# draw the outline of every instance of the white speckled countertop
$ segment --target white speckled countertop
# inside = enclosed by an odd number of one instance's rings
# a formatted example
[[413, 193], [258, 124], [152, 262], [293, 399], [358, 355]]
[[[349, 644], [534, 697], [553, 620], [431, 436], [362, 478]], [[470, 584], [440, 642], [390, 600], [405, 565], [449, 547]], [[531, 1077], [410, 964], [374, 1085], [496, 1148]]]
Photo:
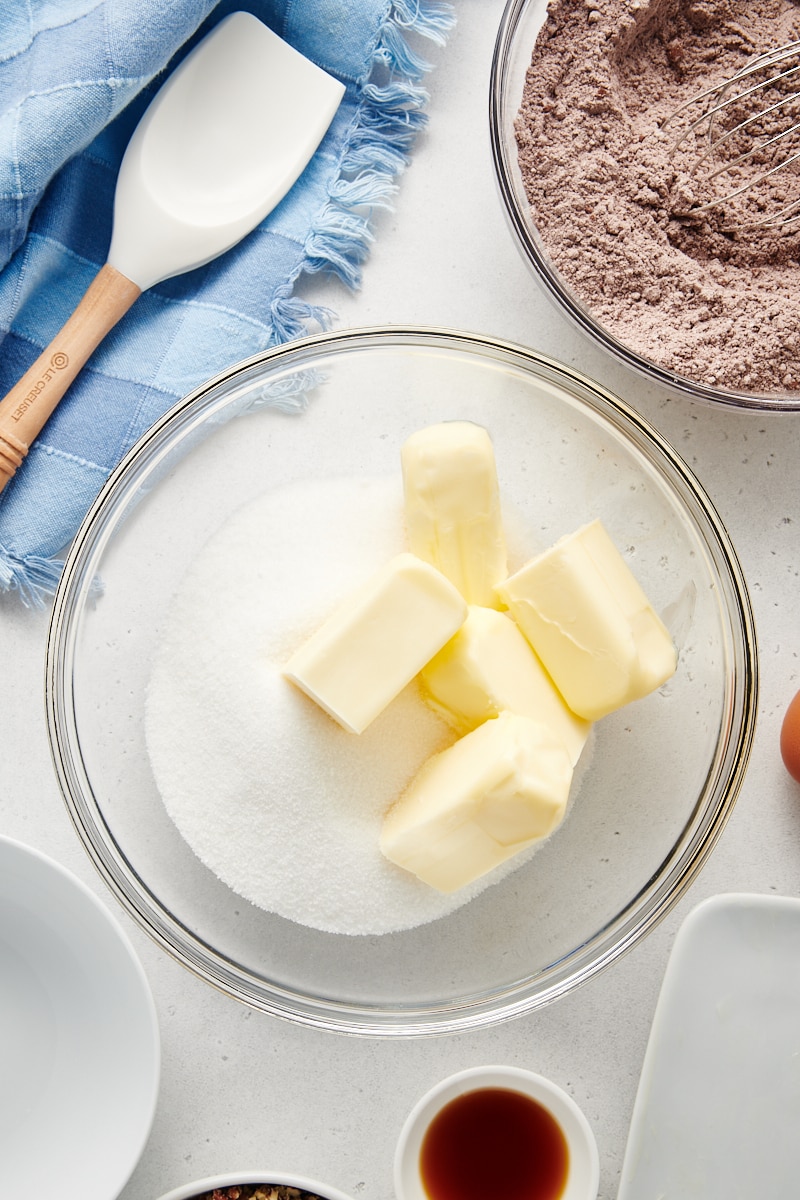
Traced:
[[441, 1077], [467, 1066], [497, 1062], [526, 1066], [564, 1086], [584, 1109], [601, 1149], [601, 1200], [615, 1198], [634, 1096], [653, 1011], [673, 937], [682, 919], [701, 898], [726, 890], [796, 895], [800, 884], [800, 788], [784, 772], [777, 738], [785, 706], [800, 684], [800, 416], [741, 413], [671, 400], [609, 362], [556, 313], [529, 273], [508, 232], [493, 176], [488, 131], [488, 89], [491, 55], [504, 0], [456, 0], [458, 24], [430, 79], [430, 124], [403, 179], [394, 211], [377, 215], [375, 246], [359, 294], [349, 297], [340, 286], [313, 281], [307, 292], [337, 310], [339, 326], [401, 323], [457, 327], [525, 343], [592, 375], [640, 410], [669, 439], [705, 485], [737, 548], [754, 604], [760, 648], [761, 694], [754, 751], [737, 806], [717, 848], [687, 896], [643, 943], [603, 974], [549, 1008], [482, 1033], [391, 1043], [325, 1034], [262, 1016], [213, 991], [167, 957], [119, 909], [84, 854], [63, 805], [50, 763], [43, 699], [43, 675], [48, 613], [25, 611], [15, 597], [0, 596], [0, 655], [5, 683], [0, 722], [3, 768], [0, 789], [0, 832], [35, 846], [74, 872], [112, 907], [131, 936], [154, 991], [163, 1041], [162, 1087], [153, 1132], [121, 1200], [153, 1200], [168, 1189], [201, 1176], [264, 1163], [330, 1182], [355, 1198], [391, 1200], [393, 1149], [404, 1117], [417, 1098]]

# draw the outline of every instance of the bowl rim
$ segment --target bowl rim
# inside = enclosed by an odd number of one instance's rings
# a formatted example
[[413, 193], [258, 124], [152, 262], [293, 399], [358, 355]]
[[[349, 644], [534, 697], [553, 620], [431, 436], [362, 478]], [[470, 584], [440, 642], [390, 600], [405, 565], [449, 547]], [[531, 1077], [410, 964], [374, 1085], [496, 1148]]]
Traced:
[[550, 260], [536, 230], [525, 220], [514, 183], [517, 166], [515, 156], [510, 153], [505, 134], [509, 100], [507, 88], [509, 64], [518, 30], [533, 3], [543, 4], [545, 0], [506, 0], [497, 33], [491, 61], [489, 91], [489, 133], [495, 180], [500, 196], [504, 214], [522, 256], [548, 297], [573, 325], [620, 363], [651, 384], [657, 384], [672, 393], [710, 404], [761, 412], [800, 412], [800, 391], [772, 394], [714, 387], [670, 371], [642, 356], [607, 329], [596, 319], [581, 298], [570, 289]]
[[320, 1197], [320, 1200], [351, 1200], [351, 1197], [333, 1186], [325, 1184], [307, 1176], [285, 1171], [250, 1169], [244, 1169], [236, 1171], [228, 1171], [198, 1179], [185, 1184], [176, 1186], [160, 1196], [158, 1200], [192, 1200], [206, 1192], [214, 1189], [249, 1184], [261, 1184], [293, 1187]]
[[[485, 1027], [524, 1014], [558, 998], [616, 961], [658, 924], [687, 890], [719, 838], [741, 788], [754, 737], [758, 690], [758, 667], [755, 623], [747, 587], [735, 550], [709, 496], [681, 457], [645, 418], [602, 385], [538, 351], [490, 336], [445, 328], [386, 325], [309, 335], [242, 360], [190, 392], [144, 433], [111, 474], [82, 523], [70, 547], [53, 603], [47, 641], [45, 671], [45, 704], [52, 763], [66, 807], [86, 852], [117, 900], [160, 947], [200, 978], [252, 1007], [301, 1024], [364, 1036], [419, 1037]], [[683, 832], [656, 873], [639, 887], [626, 906], [588, 941], [548, 967], [548, 988], [531, 988], [531, 978], [439, 1004], [371, 1006], [322, 999], [251, 975], [186, 927], [160, 903], [112, 839], [104, 837], [87, 796], [88, 781], [71, 757], [70, 743], [79, 744], [74, 732], [69, 669], [77, 632], [70, 620], [72, 604], [86, 599], [92, 587], [85, 574], [95, 548], [109, 540], [102, 519], [131, 485], [130, 477], [140, 463], [159, 462], [170, 435], [198, 421], [213, 408], [218, 387], [243, 384], [273, 364], [290, 365], [315, 350], [331, 354], [379, 346], [401, 348], [421, 345], [493, 356], [577, 390], [583, 404], [621, 431], [637, 452], [657, 458], [671, 489], [682, 498], [713, 562], [742, 658], [725, 713], [727, 733], [722, 753], [719, 746], [700, 797], [704, 797], [713, 781], [712, 797], [696, 826]]]
[[532, 1098], [549, 1111], [559, 1124], [567, 1140], [571, 1162], [579, 1158], [588, 1175], [588, 1187], [578, 1200], [595, 1200], [599, 1187], [599, 1151], [593, 1130], [585, 1114], [573, 1097], [563, 1088], [547, 1077], [522, 1067], [496, 1064], [466, 1068], [443, 1079], [422, 1095], [407, 1115], [396, 1145], [394, 1161], [394, 1183], [397, 1200], [422, 1200], [425, 1190], [419, 1177], [419, 1155], [425, 1133], [440, 1111], [454, 1099], [483, 1088], [507, 1088]]

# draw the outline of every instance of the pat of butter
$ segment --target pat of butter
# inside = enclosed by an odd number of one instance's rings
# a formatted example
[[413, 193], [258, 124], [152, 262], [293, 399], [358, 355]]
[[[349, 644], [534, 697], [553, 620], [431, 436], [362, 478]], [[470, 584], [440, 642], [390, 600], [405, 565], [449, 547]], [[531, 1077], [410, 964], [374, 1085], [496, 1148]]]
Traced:
[[566, 747], [573, 765], [577, 762], [591, 729], [591, 723], [572, 713], [514, 620], [500, 611], [478, 606], [470, 606], [466, 620], [459, 630], [421, 671], [421, 678], [429, 703], [461, 734], [471, 731], [484, 721], [507, 711], [538, 720], [547, 725]]
[[409, 552], [394, 557], [336, 611], [293, 655], [283, 673], [349, 732], [360, 733], [374, 720], [457, 630], [467, 615], [467, 606], [459, 592], [441, 573]]
[[507, 574], [506, 546], [501, 517], [499, 491], [493, 446], [487, 431], [479, 425], [466, 421], [447, 421], [425, 428], [410, 436], [400, 450], [404, 489], [406, 526], [411, 551], [441, 570], [459, 590], [469, 603], [494, 607], [499, 606], [494, 588]]
[[428, 761], [385, 817], [379, 844], [384, 856], [441, 892], [451, 892], [461, 888], [534, 843], [547, 837], [561, 824], [566, 808], [573, 770], [565, 747], [543, 724], [508, 712], [489, 720]]
[[498, 586], [499, 593], [572, 710], [589, 721], [597, 719], [657, 689], [674, 673], [678, 659], [670, 635], [599, 520], [593, 522], [560, 540]]

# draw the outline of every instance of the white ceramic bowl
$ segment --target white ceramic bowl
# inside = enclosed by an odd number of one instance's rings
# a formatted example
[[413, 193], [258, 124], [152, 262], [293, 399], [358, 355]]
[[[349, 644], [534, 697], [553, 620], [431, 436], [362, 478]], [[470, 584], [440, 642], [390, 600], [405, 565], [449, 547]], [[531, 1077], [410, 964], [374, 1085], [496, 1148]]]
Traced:
[[[749, 756], [757, 701], [756, 644], [747, 590], [727, 534], [702, 487], [679, 457], [643, 419], [600, 386], [539, 354], [489, 338], [447, 330], [386, 329], [348, 331], [298, 341], [237, 366], [194, 393], [151, 429], [111, 478], [72, 545], [55, 602], [48, 646], [47, 703], [54, 762], [69, 809], [88, 852], [117, 896], [156, 941], [202, 978], [262, 1011], [331, 1030], [386, 1036], [433, 1034], [483, 1026], [552, 1001], [616, 959], [653, 926], [689, 885], [716, 841], [735, 800]], [[357, 497], [364, 482], [397, 485], [403, 439], [422, 426], [454, 417], [484, 424], [494, 441], [503, 498], [545, 545], [596, 516], [635, 563], [639, 578], [681, 648], [678, 672], [663, 691], [599, 723], [581, 791], [563, 827], [529, 863], [446, 916], [397, 931], [351, 935], [322, 929], [246, 900], [195, 853], [166, 808], [153, 771], [145, 731], [146, 694], [175, 593], [211, 537], [252, 501], [289, 497], [292, 506], [274, 541], [295, 545], [295, 520], [325, 507], [294, 499], [328, 494], [332, 481]], [[292, 724], [276, 734], [272, 708], [249, 703], [235, 716], [240, 687], [223, 713], [223, 736], [201, 742], [195, 764], [214, 746], [222, 750], [261, 712], [256, 737], [235, 744], [247, 764], [259, 739], [262, 780], [281, 770], [281, 797], [298, 798], [310, 779], [316, 794], [346, 793], [341, 807], [371, 802], [357, 763], [334, 771], [314, 760], [319, 734], [296, 747]], [[256, 584], [234, 570], [217, 630], [241, 625], [241, 595], [287, 605], [274, 621], [291, 620], [293, 579], [278, 587], [271, 564]], [[267, 833], [242, 838], [246, 860], [270, 885], [314, 838], [286, 842]], [[302, 876], [317, 901], [323, 883], [334, 891], [351, 879], [323, 853]], [[368, 917], [371, 892], [350, 887], [344, 898]], [[302, 561], [318, 561], [310, 523]], [[214, 579], [195, 594], [215, 597], [222, 591]], [[343, 524], [357, 538], [360, 516]], [[385, 774], [385, 757], [376, 754], [375, 773]], [[211, 790], [213, 816], [219, 812], [218, 791]], [[213, 851], [231, 841], [215, 837]]]
[[599, 1155], [593, 1132], [582, 1110], [564, 1090], [542, 1076], [523, 1069], [509, 1066], [483, 1066], [468, 1069], [449, 1077], [438, 1084], [419, 1100], [405, 1122], [396, 1148], [394, 1177], [397, 1200], [430, 1200], [421, 1175], [420, 1162], [423, 1141], [432, 1122], [451, 1101], [480, 1089], [508, 1089], [530, 1097], [550, 1113], [562, 1130], [567, 1144], [569, 1157], [568, 1171], [564, 1186], [556, 1200], [595, 1200], [599, 1185]]
[[109, 1200], [120, 1192], [141, 1155], [151, 1126], [157, 1099], [160, 1062], [159, 1036], [153, 1000], [142, 968], [121, 926], [81, 882], [51, 859], [19, 842], [0, 837], [0, 1197], [57, 1195], [60, 1200]]
[[239, 1185], [258, 1184], [284, 1185], [304, 1191], [323, 1200], [352, 1200], [337, 1189], [304, 1176], [283, 1172], [249, 1169], [236, 1172], [229, 1172], [207, 1177], [175, 1188], [162, 1196], [159, 1200], [191, 1200], [213, 1190]]

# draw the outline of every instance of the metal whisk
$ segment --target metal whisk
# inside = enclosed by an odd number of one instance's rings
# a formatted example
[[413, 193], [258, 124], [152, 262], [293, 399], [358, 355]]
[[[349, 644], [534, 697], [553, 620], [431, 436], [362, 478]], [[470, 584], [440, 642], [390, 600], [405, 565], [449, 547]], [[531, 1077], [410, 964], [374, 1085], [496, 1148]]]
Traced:
[[[794, 41], [759, 55], [728, 79], [706, 89], [680, 106], [662, 124], [662, 128], [676, 123], [699, 108], [700, 112], [675, 140], [673, 152], [695, 135], [706, 141], [706, 148], [693, 164], [692, 172], [696, 173], [707, 164], [713, 164], [705, 177], [709, 182], [730, 172], [736, 182], [725, 194], [696, 205], [691, 210], [694, 215], [716, 208], [728, 206], [740, 196], [763, 200], [759, 194], [770, 181], [800, 160], [800, 118], [796, 109], [800, 103], [800, 41]], [[764, 214], [738, 214], [730, 229], [756, 226], [782, 228], [800, 219], [800, 198], [799, 194]]]

